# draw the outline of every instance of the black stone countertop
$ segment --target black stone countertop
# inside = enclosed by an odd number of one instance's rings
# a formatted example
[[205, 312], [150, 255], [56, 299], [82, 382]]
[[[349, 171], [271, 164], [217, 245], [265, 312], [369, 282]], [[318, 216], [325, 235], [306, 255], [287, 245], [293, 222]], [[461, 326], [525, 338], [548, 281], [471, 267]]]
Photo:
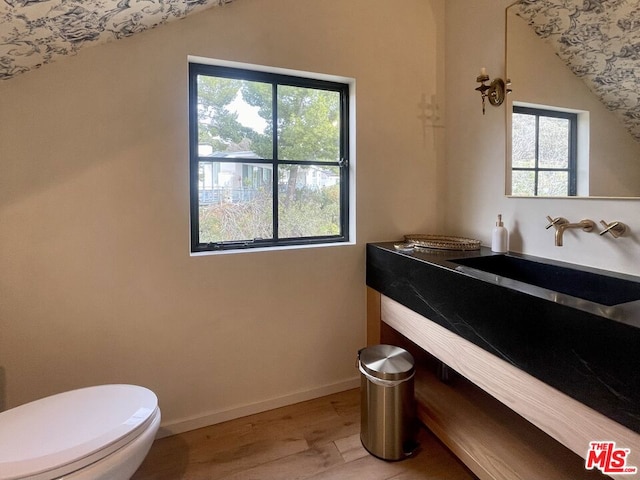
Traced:
[[[462, 258], [495, 255], [484, 247], [479, 251], [442, 251], [419, 249], [407, 252], [395, 250], [394, 243], [367, 244], [367, 285], [564, 393], [634, 431], [640, 433], [640, 315], [634, 305], [628, 309], [604, 306], [499, 277], [459, 267], [453, 260]], [[636, 278], [565, 264], [570, 267], [632, 280]], [[512, 253], [508, 255], [559, 265], [563, 263]]]

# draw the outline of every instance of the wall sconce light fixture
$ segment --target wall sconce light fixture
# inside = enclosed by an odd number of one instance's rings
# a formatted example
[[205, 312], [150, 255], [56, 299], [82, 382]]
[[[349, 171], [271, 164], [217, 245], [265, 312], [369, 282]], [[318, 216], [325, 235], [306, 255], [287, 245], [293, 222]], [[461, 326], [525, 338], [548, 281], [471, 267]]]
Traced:
[[481, 70], [479, 75], [476, 80], [481, 85], [475, 89], [481, 93], [482, 101], [482, 106], [483, 116], [485, 113], [485, 99], [487, 99], [490, 104], [494, 106], [499, 106], [504, 102], [506, 94], [510, 93], [511, 89], [506, 87], [511, 84], [508, 79], [506, 83], [500, 78], [495, 78], [488, 86], [484, 82], [489, 82], [490, 78], [484, 66]]

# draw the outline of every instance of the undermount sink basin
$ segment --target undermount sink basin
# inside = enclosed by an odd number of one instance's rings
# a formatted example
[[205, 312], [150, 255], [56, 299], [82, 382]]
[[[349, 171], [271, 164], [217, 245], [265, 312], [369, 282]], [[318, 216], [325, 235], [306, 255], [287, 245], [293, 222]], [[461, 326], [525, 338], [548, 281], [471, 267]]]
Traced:
[[450, 260], [454, 263], [524, 283], [603, 305], [611, 306], [640, 300], [640, 282], [625, 279], [594, 272], [561, 266], [550, 263], [544, 263], [508, 255], [492, 255], [490, 256], [472, 257]]

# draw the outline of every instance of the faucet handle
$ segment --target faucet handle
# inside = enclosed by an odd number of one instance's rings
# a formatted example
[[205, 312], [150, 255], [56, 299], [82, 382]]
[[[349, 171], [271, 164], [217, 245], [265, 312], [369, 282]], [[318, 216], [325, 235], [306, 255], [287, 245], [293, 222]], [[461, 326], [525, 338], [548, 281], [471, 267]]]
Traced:
[[600, 236], [605, 235], [608, 231], [615, 238], [617, 238], [624, 234], [627, 230], [627, 226], [623, 223], [618, 221], [615, 221], [609, 224], [603, 220], [599, 221], [604, 228], [604, 230], [599, 233]]
[[551, 217], [547, 215], [546, 217], [549, 222], [549, 224], [544, 228], [548, 229], [554, 226], [560, 225], [569, 223], [568, 222], [568, 220], [562, 217], [551, 218]]

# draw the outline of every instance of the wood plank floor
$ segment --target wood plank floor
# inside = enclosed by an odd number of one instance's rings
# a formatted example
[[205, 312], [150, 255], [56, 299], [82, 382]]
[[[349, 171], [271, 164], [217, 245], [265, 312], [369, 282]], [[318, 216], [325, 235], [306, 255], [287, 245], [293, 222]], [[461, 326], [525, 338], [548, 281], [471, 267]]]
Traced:
[[414, 457], [398, 462], [386, 462], [369, 455], [360, 443], [359, 434], [360, 429], [359, 390], [356, 389], [169, 437], [156, 441], [144, 462], [132, 480], [213, 480], [217, 479], [256, 480], [284, 479], [397, 480], [473, 480], [477, 478], [427, 430], [422, 427], [418, 436], [421, 448]]

